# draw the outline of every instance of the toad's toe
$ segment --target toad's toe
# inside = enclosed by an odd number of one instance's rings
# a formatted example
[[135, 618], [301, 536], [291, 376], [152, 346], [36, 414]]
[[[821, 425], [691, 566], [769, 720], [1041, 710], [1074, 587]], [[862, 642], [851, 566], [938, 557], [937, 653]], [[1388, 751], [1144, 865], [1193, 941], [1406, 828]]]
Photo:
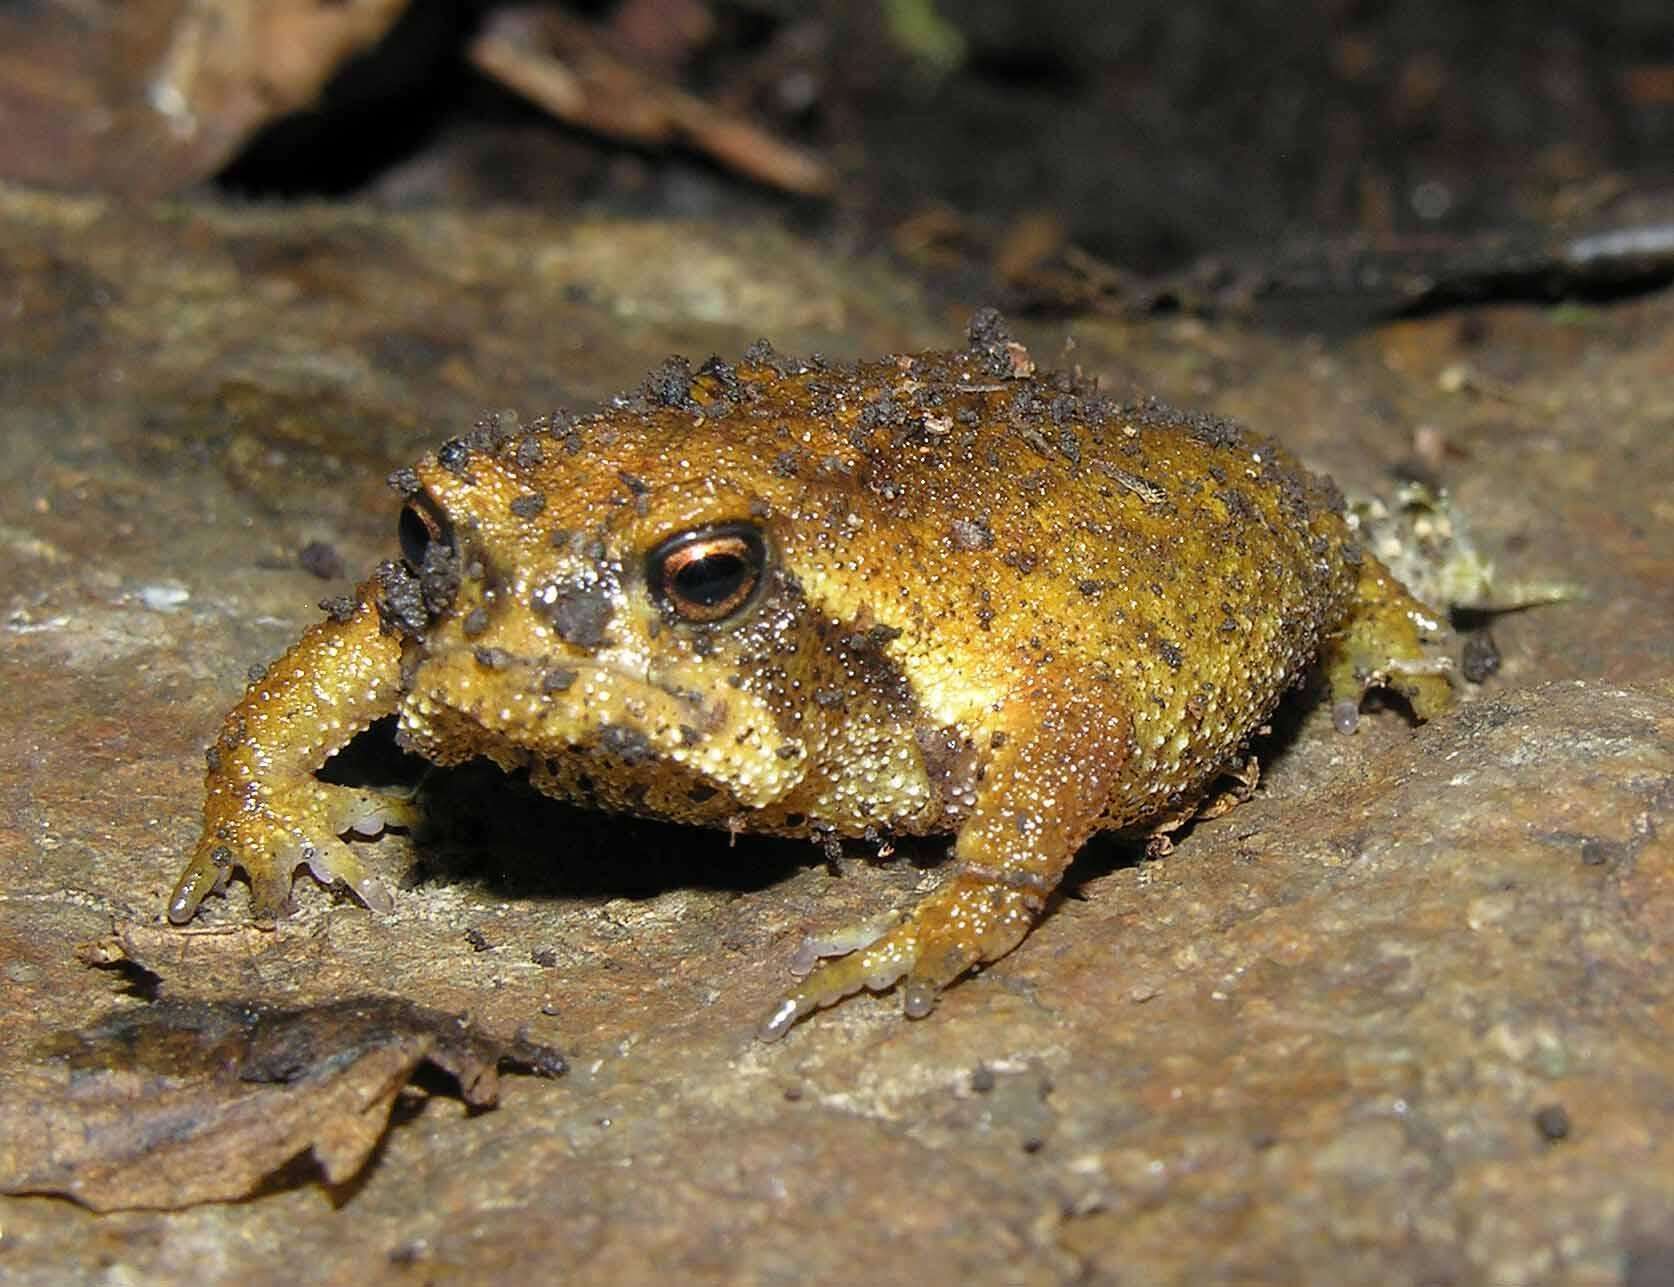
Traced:
[[797, 957], [828, 954], [824, 947], [849, 954], [822, 964], [785, 996], [759, 1029], [760, 1038], [771, 1041], [783, 1036], [800, 1018], [864, 989], [881, 993], [905, 979], [903, 1013], [911, 1019], [929, 1015], [940, 992], [977, 964], [998, 959], [1025, 937], [1039, 904], [1023, 891], [963, 873], [925, 898], [912, 912], [881, 928], [877, 922], [806, 943]]
[[292, 881], [302, 865], [323, 885], [341, 882], [372, 910], [386, 912], [394, 906], [386, 884], [367, 868], [359, 852], [338, 837], [350, 833], [372, 835], [389, 825], [409, 825], [417, 814], [410, 799], [310, 780], [304, 788], [270, 795], [255, 806], [214, 817], [176, 885], [167, 905], [167, 917], [175, 924], [188, 923], [209, 893], [223, 892], [234, 869], [242, 871], [249, 882], [251, 914], [256, 920], [271, 923], [290, 910]]

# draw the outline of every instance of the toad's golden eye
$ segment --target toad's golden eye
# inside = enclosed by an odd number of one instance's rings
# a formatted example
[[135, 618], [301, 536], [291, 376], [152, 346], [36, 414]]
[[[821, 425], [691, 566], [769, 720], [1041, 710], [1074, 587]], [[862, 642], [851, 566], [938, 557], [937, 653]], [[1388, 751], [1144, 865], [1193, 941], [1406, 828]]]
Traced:
[[647, 581], [655, 598], [688, 623], [715, 623], [735, 614], [751, 602], [762, 582], [766, 559], [766, 548], [760, 531], [751, 525], [740, 523], [701, 528], [675, 535], [656, 546], [647, 557]]
[[451, 556], [454, 552], [454, 540], [451, 526], [436, 503], [427, 493], [419, 492], [403, 506], [398, 525], [398, 539], [403, 556], [414, 572], [424, 571], [428, 562], [439, 555]]

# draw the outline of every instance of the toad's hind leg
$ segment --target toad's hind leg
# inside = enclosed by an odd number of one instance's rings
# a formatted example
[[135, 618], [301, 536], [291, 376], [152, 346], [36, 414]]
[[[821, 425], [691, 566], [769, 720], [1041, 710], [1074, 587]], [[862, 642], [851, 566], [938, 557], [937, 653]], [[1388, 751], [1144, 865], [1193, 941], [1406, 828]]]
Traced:
[[250, 882], [252, 915], [270, 921], [286, 908], [295, 869], [304, 864], [324, 884], [340, 879], [373, 909], [387, 909], [392, 902], [386, 889], [340, 837], [349, 832], [372, 834], [387, 823], [407, 823], [411, 806], [399, 799], [319, 781], [314, 772], [375, 720], [394, 711], [399, 695], [400, 640], [382, 632], [370, 583], [362, 586], [352, 615], [316, 624], [259, 679], [251, 683], [210, 749], [202, 836], [167, 905], [171, 922], [187, 923], [207, 893], [224, 889], [233, 868], [243, 869]]
[[988, 766], [977, 805], [960, 830], [954, 848], [955, 870], [944, 884], [857, 947], [857, 937], [841, 933], [813, 946], [818, 955], [822, 946], [850, 954], [819, 966], [783, 999], [759, 1030], [764, 1040], [778, 1039], [801, 1017], [865, 988], [881, 992], [904, 979], [903, 1010], [908, 1017], [922, 1017], [933, 1008], [938, 993], [971, 967], [1003, 957], [1025, 937], [1077, 851], [1096, 828], [1116, 787], [1125, 755], [1128, 721], [1091, 700], [1032, 693], [1025, 708], [1013, 707], [1018, 728]]
[[1369, 688], [1386, 687], [1406, 697], [1417, 720], [1426, 721], [1453, 704], [1455, 676], [1450, 658], [1425, 649], [1426, 643], [1446, 633], [1444, 618], [1413, 595], [1375, 558], [1367, 554], [1363, 559], [1355, 596], [1344, 625], [1325, 645], [1326, 673], [1333, 702], [1333, 715], [1338, 728], [1348, 733], [1356, 726], [1361, 698]]

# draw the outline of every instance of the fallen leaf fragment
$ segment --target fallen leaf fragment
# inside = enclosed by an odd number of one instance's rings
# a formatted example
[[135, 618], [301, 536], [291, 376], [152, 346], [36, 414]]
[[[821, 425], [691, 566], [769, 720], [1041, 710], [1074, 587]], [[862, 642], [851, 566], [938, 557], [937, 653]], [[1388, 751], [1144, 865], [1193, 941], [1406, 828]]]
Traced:
[[0, 11], [0, 178], [16, 182], [157, 196], [189, 185], [219, 170], [257, 130], [275, 118], [313, 105], [327, 82], [345, 62], [377, 45], [402, 14], [411, 0], [123, 0], [121, 4], [61, 0]]
[[422, 1063], [429, 1063], [453, 1077], [466, 1104], [486, 1108], [498, 1100], [498, 1066], [504, 1061], [550, 1077], [565, 1071], [558, 1052], [526, 1041], [500, 1042], [473, 1030], [460, 1017], [375, 995], [289, 1009], [259, 1003], [167, 1001], [117, 1012], [90, 1028], [54, 1037], [0, 1093], [0, 1192], [64, 1195], [99, 1211], [139, 1208], [172, 1209], [248, 1196], [288, 1163], [310, 1151], [327, 1183], [342, 1184], [362, 1167], [385, 1130], [396, 1097]]
[[758, 182], [805, 195], [829, 195], [836, 183], [835, 174], [826, 160], [778, 138], [758, 126], [627, 63], [610, 52], [591, 28], [543, 6], [523, 6], [497, 10], [471, 44], [468, 57], [480, 71], [569, 124], [603, 135], [650, 146], [686, 144]]

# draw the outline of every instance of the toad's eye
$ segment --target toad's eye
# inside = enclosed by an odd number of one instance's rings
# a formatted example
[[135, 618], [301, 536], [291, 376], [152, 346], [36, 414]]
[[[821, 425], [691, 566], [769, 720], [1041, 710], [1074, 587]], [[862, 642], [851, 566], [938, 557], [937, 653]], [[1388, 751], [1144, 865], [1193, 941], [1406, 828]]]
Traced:
[[759, 530], [747, 524], [730, 524], [687, 531], [661, 542], [647, 557], [647, 580], [654, 597], [687, 622], [716, 623], [738, 612], [750, 602], [762, 582], [766, 558], [765, 544]]
[[432, 549], [437, 554], [453, 554], [453, 536], [451, 527], [429, 495], [419, 492], [403, 507], [398, 524], [398, 538], [403, 557], [415, 572], [425, 568], [427, 556], [432, 557]]

